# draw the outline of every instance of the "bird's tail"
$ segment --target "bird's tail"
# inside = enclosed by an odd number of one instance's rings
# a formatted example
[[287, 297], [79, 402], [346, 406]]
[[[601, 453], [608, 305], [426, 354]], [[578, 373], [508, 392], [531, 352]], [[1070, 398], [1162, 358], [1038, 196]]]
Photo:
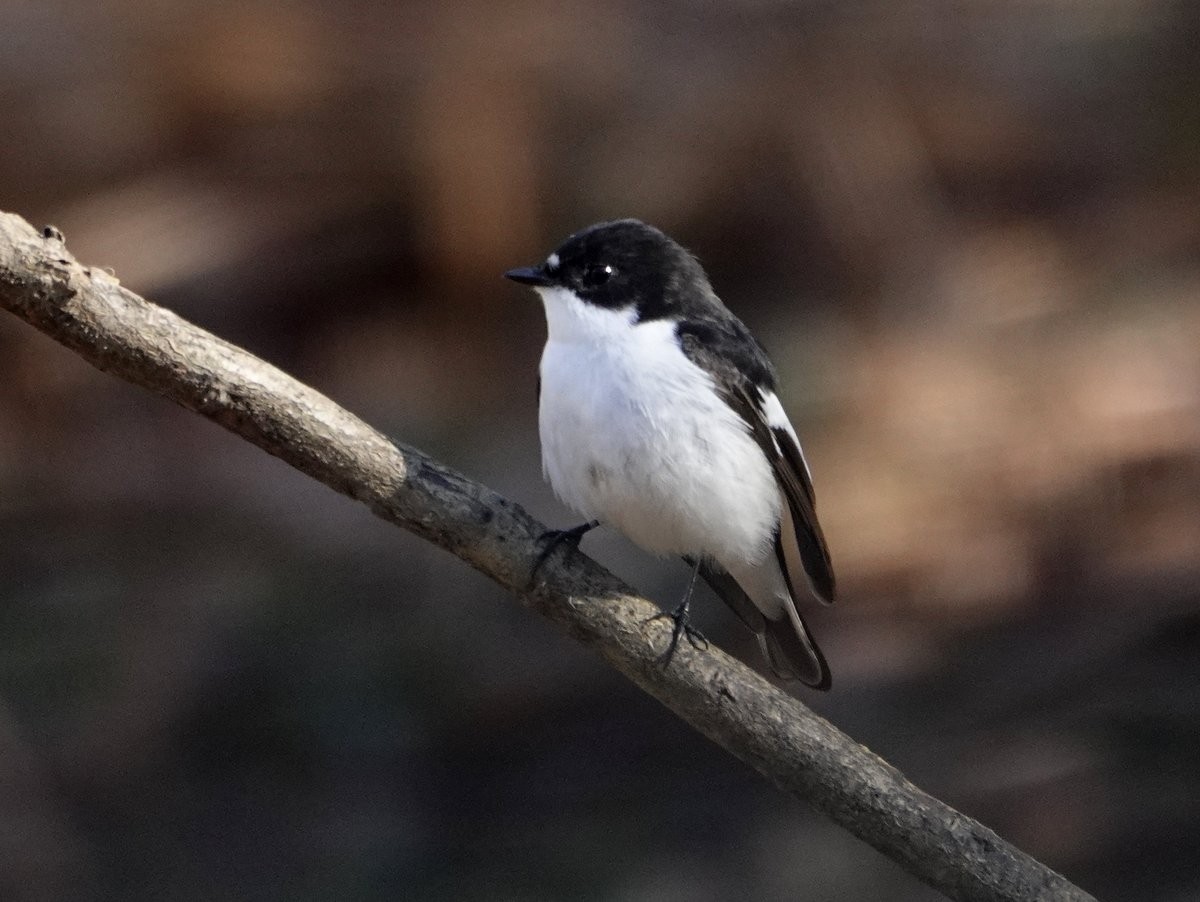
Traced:
[[813, 688], [824, 691], [829, 689], [831, 684], [830, 670], [824, 657], [794, 606], [789, 604], [789, 616], [774, 620], [764, 620], [765, 630], [759, 634], [760, 643], [774, 673], [782, 679], [793, 679], [798, 680]]
[[[705, 560], [700, 566], [700, 574], [735, 613], [757, 635], [762, 651], [775, 675], [784, 680], [798, 680], [818, 690], [828, 690], [831, 682], [830, 671], [825, 659], [790, 599], [786, 603], [787, 615], [777, 620], [767, 620], [744, 590], [730, 574]], [[685, 558], [690, 565], [694, 560]]]

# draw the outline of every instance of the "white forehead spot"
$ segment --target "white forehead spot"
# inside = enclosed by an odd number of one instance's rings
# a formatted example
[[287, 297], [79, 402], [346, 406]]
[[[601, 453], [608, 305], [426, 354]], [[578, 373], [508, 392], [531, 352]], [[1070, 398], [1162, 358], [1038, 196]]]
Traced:
[[556, 269], [559, 265], [560, 259], [557, 253], [551, 253], [546, 260], [546, 267], [551, 270]]

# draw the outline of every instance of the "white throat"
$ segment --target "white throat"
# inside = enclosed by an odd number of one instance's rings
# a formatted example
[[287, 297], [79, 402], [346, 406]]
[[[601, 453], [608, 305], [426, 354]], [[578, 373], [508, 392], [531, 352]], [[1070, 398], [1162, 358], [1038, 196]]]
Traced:
[[609, 344], [626, 340], [636, 320], [636, 309], [633, 305], [617, 310], [599, 307], [585, 302], [569, 289], [558, 287], [537, 287], [537, 291], [543, 302], [547, 321], [549, 342]]

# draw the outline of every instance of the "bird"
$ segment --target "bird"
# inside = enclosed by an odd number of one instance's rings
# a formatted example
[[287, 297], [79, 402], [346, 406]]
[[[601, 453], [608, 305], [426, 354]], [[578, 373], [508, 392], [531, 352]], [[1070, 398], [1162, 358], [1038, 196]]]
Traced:
[[539, 366], [538, 416], [543, 472], [558, 499], [588, 519], [572, 529], [550, 531], [539, 563], [564, 540], [576, 547], [584, 534], [601, 523], [612, 526], [650, 554], [682, 556], [693, 569], [683, 602], [670, 615], [675, 625], [665, 659], [668, 664], [682, 634], [697, 644], [687, 616], [697, 573], [755, 634], [774, 675], [826, 691], [831, 683], [830, 669], [796, 604], [808, 592], [824, 603], [833, 603], [836, 592], [831, 556], [819, 522], [811, 473], [794, 430], [777, 395], [777, 374], [762, 345], [716, 295], [699, 260], [664, 232], [635, 218], [596, 223], [571, 235], [539, 264], [509, 270], [504, 276], [536, 290], [544, 307], [548, 335]]

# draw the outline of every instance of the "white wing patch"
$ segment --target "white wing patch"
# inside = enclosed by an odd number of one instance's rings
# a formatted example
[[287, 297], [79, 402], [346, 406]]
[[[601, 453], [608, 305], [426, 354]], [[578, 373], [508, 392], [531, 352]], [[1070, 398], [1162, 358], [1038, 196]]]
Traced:
[[803, 450], [795, 431], [788, 418], [778, 398], [774, 392], [759, 388], [759, 393], [762, 400], [764, 416], [769, 427], [783, 429], [792, 438], [800, 452], [801, 459], [804, 465], [806, 474], [811, 483], [812, 478], [807, 461], [803, 454]]

